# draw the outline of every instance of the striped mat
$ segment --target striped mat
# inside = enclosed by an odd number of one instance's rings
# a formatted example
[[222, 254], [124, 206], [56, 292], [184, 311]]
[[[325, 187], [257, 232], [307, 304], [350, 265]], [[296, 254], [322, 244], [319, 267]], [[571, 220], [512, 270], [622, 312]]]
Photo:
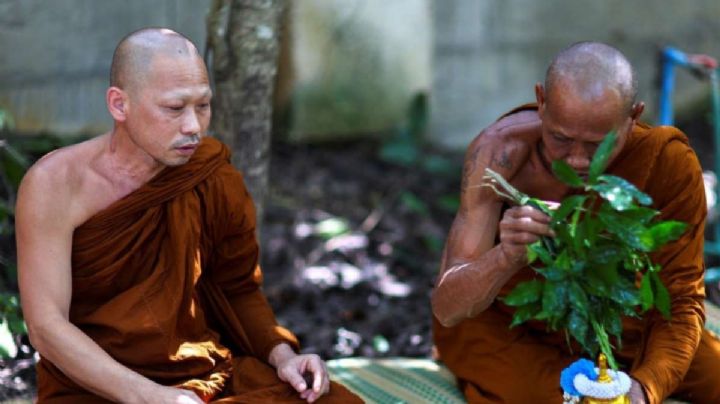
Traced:
[[[430, 359], [400, 358], [374, 359], [360, 358], [344, 358], [327, 361], [331, 379], [344, 385], [368, 403], [394, 404], [399, 403], [443, 403], [452, 404], [465, 402], [461, 393], [457, 388], [454, 376], [445, 367]], [[706, 303], [706, 328], [720, 336], [720, 307]], [[676, 401], [666, 401], [666, 403], [679, 403]]]
[[462, 395], [456, 386], [454, 376], [444, 367], [429, 359], [396, 358], [380, 359], [352, 358], [329, 360], [327, 364], [331, 379], [342, 384], [359, 396], [368, 403], [441, 403], [452, 404], [465, 402]]

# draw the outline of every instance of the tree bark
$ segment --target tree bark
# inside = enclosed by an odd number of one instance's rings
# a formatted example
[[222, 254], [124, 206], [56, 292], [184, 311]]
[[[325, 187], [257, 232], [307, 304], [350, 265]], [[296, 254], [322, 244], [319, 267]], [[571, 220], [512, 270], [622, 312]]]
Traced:
[[264, 201], [268, 186], [270, 141], [272, 118], [272, 103], [280, 44], [280, 30], [281, 17], [286, 6], [286, 0], [213, 0], [208, 17], [206, 59], [214, 81], [213, 118], [211, 126], [213, 134], [232, 149], [232, 164], [243, 173], [247, 186], [256, 204], [258, 224], [262, 222]]

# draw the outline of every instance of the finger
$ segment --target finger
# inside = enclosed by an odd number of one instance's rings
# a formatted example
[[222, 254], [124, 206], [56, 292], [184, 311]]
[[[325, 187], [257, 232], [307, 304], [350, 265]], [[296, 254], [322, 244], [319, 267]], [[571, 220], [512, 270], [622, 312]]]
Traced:
[[312, 390], [317, 393], [320, 392], [324, 381], [327, 377], [326, 376], [326, 372], [322, 362], [319, 357], [314, 357], [309, 360], [308, 366], [308, 370], [312, 371], [313, 377], [313, 383]]
[[289, 383], [296, 391], [301, 393], [307, 389], [307, 386], [303, 378], [296, 368], [292, 368], [284, 373], [285, 381]]
[[547, 223], [540, 222], [536, 221], [532, 218], [526, 217], [514, 218], [503, 219], [500, 223], [500, 228], [501, 232], [512, 233], [531, 233], [542, 236], [552, 236], [553, 233]]
[[529, 217], [538, 222], [543, 223], [548, 223], [552, 220], [547, 214], [536, 208], [526, 205], [522, 206], [514, 207], [507, 211], [510, 217], [516, 218]]

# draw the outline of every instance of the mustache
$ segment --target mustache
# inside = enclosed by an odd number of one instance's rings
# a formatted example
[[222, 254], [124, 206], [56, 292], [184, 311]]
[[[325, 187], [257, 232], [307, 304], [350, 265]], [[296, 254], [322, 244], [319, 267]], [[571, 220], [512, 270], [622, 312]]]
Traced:
[[172, 146], [174, 148], [178, 148], [193, 145], [197, 145], [200, 141], [202, 136], [199, 134], [194, 134], [192, 135], [184, 138], [178, 141], [173, 143]]

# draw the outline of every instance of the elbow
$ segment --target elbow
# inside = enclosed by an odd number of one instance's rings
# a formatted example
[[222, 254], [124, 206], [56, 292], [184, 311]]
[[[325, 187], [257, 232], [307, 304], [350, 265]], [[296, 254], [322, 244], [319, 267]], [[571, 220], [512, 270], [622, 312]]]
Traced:
[[29, 321], [26, 322], [27, 328], [28, 338], [30, 343], [36, 351], [42, 355], [46, 354], [45, 353], [45, 349], [46, 341], [44, 337], [47, 332], [43, 331], [44, 327], [35, 324]]
[[434, 316], [442, 326], [447, 328], [452, 327], [456, 325], [462, 320], [462, 316], [454, 315], [451, 311], [447, 309], [446, 304], [443, 304], [442, 299], [438, 297], [438, 293], [437, 290], [434, 290], [431, 297], [431, 302], [432, 312]]
[[51, 348], [53, 337], [57, 331], [58, 327], [51, 322], [35, 321], [28, 319], [26, 322], [29, 342], [39, 354], [47, 357]]

